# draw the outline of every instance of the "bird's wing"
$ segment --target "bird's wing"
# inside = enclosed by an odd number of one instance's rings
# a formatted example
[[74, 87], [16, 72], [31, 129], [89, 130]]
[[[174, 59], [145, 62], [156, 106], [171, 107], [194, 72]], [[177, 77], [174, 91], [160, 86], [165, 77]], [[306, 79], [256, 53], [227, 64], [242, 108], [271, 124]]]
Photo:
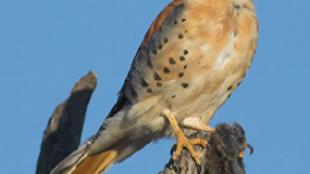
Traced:
[[[172, 79], [166, 76], [161, 76], [164, 72], [165, 65], [169, 64], [168, 60], [167, 62], [159, 61], [164, 54], [162, 53], [168, 49], [169, 35], [171, 35], [175, 32], [174, 27], [176, 24], [177, 20], [183, 20], [179, 17], [185, 7], [181, 0], [174, 0], [158, 15], [157, 19], [153, 22], [137, 52], [135, 57], [132, 63], [130, 70], [120, 91], [119, 97], [117, 102], [113, 108], [107, 118], [114, 116], [125, 104], [132, 104], [142, 100], [157, 91], [153, 88], [159, 87], [161, 83]], [[167, 68], [166, 71], [170, 71]]]
[[[179, 18], [179, 16], [182, 12], [184, 8], [181, 0], [174, 0], [164, 9], [153, 23], [147, 33], [141, 45], [138, 50], [123, 86], [120, 92], [118, 100], [112, 109], [107, 119], [111, 118], [120, 111], [127, 105], [134, 104], [142, 100], [155, 93], [156, 91], [155, 87], [159, 87], [161, 83], [172, 79], [168, 76], [161, 76], [162, 73], [167, 73], [168, 69], [163, 69], [165, 66], [156, 60], [161, 55], [157, 50], [164, 50], [165, 44], [168, 44], [169, 40], [168, 36], [174, 33], [173, 27]], [[126, 157], [121, 153], [126, 150], [126, 143], [117, 143], [103, 142], [105, 146], [100, 146], [96, 145], [96, 154], [93, 154], [94, 149], [93, 145], [97, 142], [100, 137], [104, 136], [105, 128], [107, 121], [105, 121], [96, 135], [56, 166], [51, 173], [56, 174], [62, 173], [63, 174], [85, 174], [98, 173], [103, 171], [117, 160], [119, 160], [118, 156], [122, 156], [122, 160]], [[148, 141], [144, 143], [136, 146], [141, 149]], [[161, 68], [162, 72], [156, 72], [156, 70], [160, 70]], [[169, 64], [174, 64], [171, 60]], [[131, 153], [125, 152], [130, 155]]]

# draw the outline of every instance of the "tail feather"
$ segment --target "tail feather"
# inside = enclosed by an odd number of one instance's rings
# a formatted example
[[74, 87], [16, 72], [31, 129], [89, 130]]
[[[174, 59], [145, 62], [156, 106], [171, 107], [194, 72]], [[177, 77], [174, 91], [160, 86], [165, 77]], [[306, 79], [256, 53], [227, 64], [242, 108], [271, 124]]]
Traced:
[[89, 144], [84, 144], [86, 145], [83, 145], [78, 149], [66, 158], [54, 168], [51, 172], [51, 174], [99, 174], [104, 171], [114, 163], [117, 159], [119, 155], [119, 150], [121, 150], [119, 147], [107, 149], [107, 150], [95, 155], [90, 155], [88, 154], [89, 150]]
[[116, 159], [118, 155], [117, 151], [113, 150], [107, 150], [109, 151], [105, 151], [97, 155], [93, 156], [86, 156], [84, 160], [78, 165], [76, 167], [73, 171], [72, 174], [99, 174], [104, 171], [113, 164]]

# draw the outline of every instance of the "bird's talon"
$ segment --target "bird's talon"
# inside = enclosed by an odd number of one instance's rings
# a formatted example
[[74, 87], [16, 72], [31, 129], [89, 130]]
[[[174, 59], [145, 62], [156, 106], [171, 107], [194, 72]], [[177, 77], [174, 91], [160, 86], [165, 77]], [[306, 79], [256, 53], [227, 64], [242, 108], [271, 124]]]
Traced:
[[250, 151], [250, 155], [252, 155], [254, 153], [254, 149], [253, 146], [249, 145], [251, 144], [246, 144], [246, 149], [247, 147]]
[[[250, 154], [251, 156], [254, 152], [254, 149], [250, 144], [246, 144], [244, 145], [245, 149], [249, 149], [250, 150]], [[246, 150], [241, 150], [238, 156], [240, 158], [244, 158], [245, 154], [244, 156], [244, 151]]]
[[171, 111], [167, 109], [166, 108], [163, 112], [163, 116], [168, 120], [177, 138], [177, 143], [176, 148], [174, 152], [172, 157], [174, 161], [175, 160], [178, 159], [181, 154], [182, 150], [185, 148], [187, 149], [191, 156], [194, 160], [196, 164], [200, 166], [201, 163], [200, 162], [199, 154], [194, 150], [194, 146], [197, 145], [206, 146], [206, 140], [200, 139], [195, 139], [189, 140], [184, 134], [180, 128], [176, 119]]
[[200, 161], [199, 154], [194, 150], [194, 146], [197, 145], [201, 145], [202, 147], [206, 147], [207, 141], [204, 139], [188, 139], [183, 135], [178, 135], [177, 142], [178, 140], [177, 145], [175, 151], [173, 155], [173, 160], [177, 160], [181, 154], [182, 150], [185, 148], [186, 148], [195, 162], [197, 166], [200, 166], [201, 162]]
[[190, 141], [190, 144], [194, 145], [192, 146], [198, 145], [202, 146], [204, 148], [208, 147], [207, 146], [207, 142], [209, 142], [205, 139], [201, 138], [194, 138], [196, 139], [192, 139], [188, 140]]

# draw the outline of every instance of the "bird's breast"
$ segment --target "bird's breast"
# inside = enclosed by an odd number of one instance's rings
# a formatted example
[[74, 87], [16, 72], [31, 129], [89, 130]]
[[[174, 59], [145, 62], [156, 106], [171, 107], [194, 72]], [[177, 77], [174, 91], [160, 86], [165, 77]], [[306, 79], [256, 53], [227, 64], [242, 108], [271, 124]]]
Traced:
[[207, 123], [215, 112], [226, 100], [242, 81], [252, 61], [256, 47], [257, 33], [257, 23], [254, 10], [251, 5], [247, 5], [250, 1], [238, 2], [227, 0], [216, 1], [212, 0], [201, 0], [196, 2], [204, 2], [204, 4], [197, 5], [188, 1], [188, 4], [176, 3], [169, 7], [169, 13], [159, 17], [160, 23], [154, 22], [136, 56], [136, 63], [132, 65], [135, 71], [132, 71], [131, 78], [134, 83], [131, 88], [136, 92], [138, 103], [155, 96], [159, 98], [158, 103], [154, 103], [154, 113], [151, 108], [152, 117], [160, 114], [161, 109], [170, 108], [176, 115], [178, 120], [181, 121], [186, 117], [196, 114], [201, 115]]

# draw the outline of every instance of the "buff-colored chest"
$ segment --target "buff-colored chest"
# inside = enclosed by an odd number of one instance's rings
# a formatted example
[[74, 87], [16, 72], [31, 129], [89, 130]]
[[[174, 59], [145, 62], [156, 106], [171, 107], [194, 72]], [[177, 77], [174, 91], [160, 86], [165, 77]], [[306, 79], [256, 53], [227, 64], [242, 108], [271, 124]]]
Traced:
[[[252, 61], [256, 47], [257, 37], [257, 23], [252, 4], [248, 1], [237, 4], [229, 0], [193, 0], [197, 2], [175, 7], [178, 12], [167, 17], [158, 29], [149, 39], [147, 35], [148, 43], [142, 48], [141, 55], [148, 58], [144, 61], [145, 65], [137, 68], [141, 77], [134, 79], [137, 80], [143, 79], [135, 86], [135, 90], [138, 91], [137, 106], [136, 111], [140, 108], [146, 108], [144, 114], [146, 120], [159, 118], [160, 112], [165, 108], [169, 108], [175, 113], [177, 118], [180, 122], [185, 118], [191, 116], [199, 116], [207, 124], [216, 111], [227, 99], [242, 81]], [[154, 120], [153, 123], [158, 127], [158, 123]], [[205, 2], [200, 5], [199, 2]]]

